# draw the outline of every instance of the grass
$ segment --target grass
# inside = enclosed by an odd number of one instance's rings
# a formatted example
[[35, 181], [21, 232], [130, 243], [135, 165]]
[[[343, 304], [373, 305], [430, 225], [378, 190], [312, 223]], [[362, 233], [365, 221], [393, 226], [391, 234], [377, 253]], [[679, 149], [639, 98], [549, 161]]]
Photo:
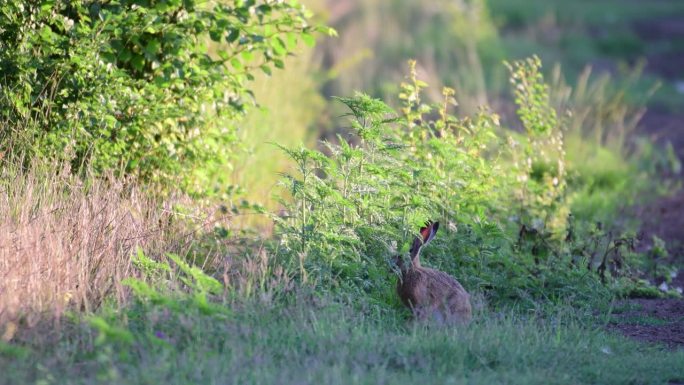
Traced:
[[193, 215], [199, 208], [190, 210], [183, 196], [163, 199], [147, 194], [144, 188], [125, 179], [82, 177], [72, 174], [67, 166], [35, 161], [25, 170], [7, 160], [0, 168], [0, 325], [10, 322], [25, 327], [31, 327], [47, 314], [59, 318], [69, 309], [91, 311], [99, 307], [106, 300], [123, 301], [127, 294], [120, 281], [134, 274], [130, 256], [141, 247], [153, 256], [166, 252], [178, 252], [201, 265], [216, 255], [216, 248], [203, 250], [199, 259], [194, 252], [198, 250], [199, 234], [207, 231], [206, 226], [216, 221], [206, 221], [206, 216]]
[[520, 314], [513, 311], [479, 311], [473, 324], [465, 328], [438, 328], [407, 322], [399, 309], [378, 312], [373, 306], [359, 307], [343, 301], [302, 298], [287, 306], [251, 302], [234, 308], [230, 316], [205, 316], [187, 309], [178, 314], [162, 309], [133, 307], [117, 311], [117, 322], [131, 337], [127, 341], [112, 334], [102, 337], [83, 323], [76, 323], [58, 332], [45, 331], [52, 342], [39, 346], [25, 345], [19, 349], [0, 344], [0, 383], [75, 384], [113, 383], [142, 384], [170, 383], [236, 384], [263, 383], [296, 384], [411, 384], [417, 382], [451, 384], [661, 384], [684, 378], [684, 350], [671, 351], [655, 346], [644, 345], [601, 331], [600, 327], [585, 324], [570, 312], [561, 311], [546, 317]]
[[24, 172], [12, 167], [3, 167], [0, 200], [0, 265], [0, 320], [19, 318], [26, 314], [48, 311], [59, 314], [72, 304], [86, 309], [106, 295], [122, 296], [115, 283], [130, 272], [129, 254], [132, 247], [139, 243], [151, 245], [145, 235], [149, 223], [161, 218], [149, 214], [145, 200], [135, 196], [130, 199], [121, 199], [119, 195], [124, 189], [123, 181], [110, 184], [96, 183], [90, 186], [83, 185], [77, 177], [72, 177], [67, 170], [59, 170], [52, 176], [46, 167]]

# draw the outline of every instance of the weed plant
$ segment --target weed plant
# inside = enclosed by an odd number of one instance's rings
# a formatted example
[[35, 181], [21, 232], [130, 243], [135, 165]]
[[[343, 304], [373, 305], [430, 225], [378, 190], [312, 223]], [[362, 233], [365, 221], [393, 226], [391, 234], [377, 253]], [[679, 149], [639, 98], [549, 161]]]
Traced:
[[[544, 83], [538, 57], [509, 64], [519, 116], [526, 132], [512, 135], [501, 126], [497, 115], [485, 109], [474, 115], [460, 118], [450, 114], [449, 108], [456, 103], [453, 90], [444, 88], [442, 102], [431, 104], [422, 102], [421, 92], [427, 85], [416, 77], [415, 62], [399, 97], [403, 102], [400, 112], [362, 93], [353, 98], [337, 98], [348, 107], [353, 136], [338, 136], [336, 143], [323, 142], [324, 152], [304, 148], [284, 149], [297, 165], [297, 173], [285, 175], [283, 184], [292, 200], [282, 202], [288, 210], [276, 219], [278, 242], [273, 252], [303, 282], [325, 291], [334, 288], [349, 289], [384, 303], [395, 303], [389, 258], [405, 252], [417, 229], [429, 219], [444, 221], [446, 230], [426, 251], [425, 262], [452, 273], [471, 291], [484, 293], [487, 299], [498, 303], [514, 299], [533, 307], [542, 301], [588, 304], [608, 299], [612, 293], [629, 291], [632, 286], [630, 264], [637, 256], [633, 251], [633, 239], [619, 228], [592, 227], [591, 218], [572, 216], [569, 198], [578, 187], [568, 185], [564, 141], [565, 127], [551, 104], [548, 86]], [[583, 242], [590, 235], [595, 242]]]

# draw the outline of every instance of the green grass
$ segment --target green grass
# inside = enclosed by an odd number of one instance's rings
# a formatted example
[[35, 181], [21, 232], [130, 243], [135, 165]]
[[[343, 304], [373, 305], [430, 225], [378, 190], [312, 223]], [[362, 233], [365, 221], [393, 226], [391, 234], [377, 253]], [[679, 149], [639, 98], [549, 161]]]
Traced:
[[[113, 383], [140, 384], [250, 384], [276, 383], [281, 384], [456, 384], [661, 384], [684, 379], [684, 350], [671, 351], [626, 340], [580, 321], [575, 315], [561, 311], [546, 317], [519, 314], [513, 311], [481, 311], [467, 328], [439, 328], [413, 324], [403, 318], [404, 313], [398, 309], [379, 309], [372, 306], [358, 308], [342, 302], [301, 300], [287, 306], [264, 306], [255, 303], [234, 308], [233, 314], [227, 317], [198, 315], [187, 309], [180, 315], [164, 310], [127, 310], [116, 316], [118, 320], [132, 336], [130, 344], [115, 336], [98, 341], [97, 333], [82, 325], [70, 325], [48, 337], [56, 341], [40, 346], [27, 346], [23, 349], [2, 347], [0, 353], [0, 383], [74, 384]], [[156, 331], [164, 331], [164, 340], [154, 336]]]

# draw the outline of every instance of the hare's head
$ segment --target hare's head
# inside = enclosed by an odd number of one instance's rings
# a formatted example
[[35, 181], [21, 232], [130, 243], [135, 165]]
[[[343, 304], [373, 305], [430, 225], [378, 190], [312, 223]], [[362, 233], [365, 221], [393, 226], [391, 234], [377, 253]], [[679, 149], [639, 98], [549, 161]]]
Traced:
[[414, 265], [419, 265], [419, 253], [421, 248], [428, 243], [434, 238], [439, 227], [439, 222], [428, 221], [425, 226], [420, 229], [419, 235], [414, 240], [410, 250], [410, 254], [411, 260]]

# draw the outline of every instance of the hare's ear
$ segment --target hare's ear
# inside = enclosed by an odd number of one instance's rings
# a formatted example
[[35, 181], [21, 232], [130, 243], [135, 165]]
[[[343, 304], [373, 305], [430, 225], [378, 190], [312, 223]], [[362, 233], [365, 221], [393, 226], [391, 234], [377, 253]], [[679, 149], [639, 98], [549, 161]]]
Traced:
[[435, 236], [439, 227], [439, 222], [436, 222], [428, 221], [425, 227], [421, 228], [420, 232], [422, 237], [423, 242], [423, 246], [424, 245], [431, 241]]

